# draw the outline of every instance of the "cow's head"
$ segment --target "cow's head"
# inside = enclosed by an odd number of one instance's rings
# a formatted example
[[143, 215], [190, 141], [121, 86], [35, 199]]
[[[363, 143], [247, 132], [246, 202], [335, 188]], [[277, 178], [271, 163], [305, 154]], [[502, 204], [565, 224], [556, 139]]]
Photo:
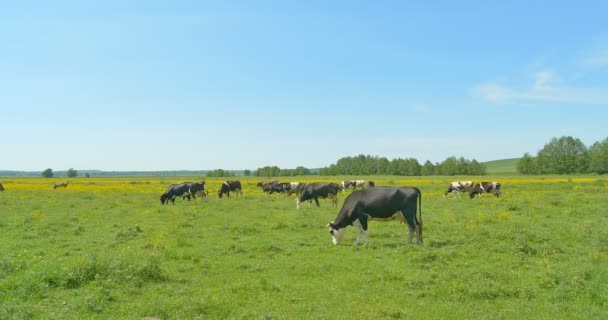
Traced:
[[218, 197], [221, 198], [222, 198], [223, 193], [220, 189], [220, 191], [218, 191]]
[[163, 204], [167, 201], [168, 195], [167, 193], [163, 193], [160, 197], [161, 204]]
[[327, 226], [332, 237], [332, 242], [333, 240], [334, 245], [338, 245], [342, 240], [344, 237], [346, 229], [344, 228], [339, 229], [335, 229], [336, 227], [333, 221], [327, 225]]

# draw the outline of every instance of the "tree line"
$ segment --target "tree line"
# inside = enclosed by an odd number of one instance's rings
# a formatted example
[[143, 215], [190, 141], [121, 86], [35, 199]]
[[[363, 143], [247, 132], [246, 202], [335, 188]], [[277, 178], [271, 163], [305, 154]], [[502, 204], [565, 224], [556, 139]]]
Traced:
[[335, 164], [319, 169], [319, 175], [390, 175], [413, 176], [448, 175], [485, 175], [487, 171], [486, 166], [474, 159], [470, 160], [463, 157], [458, 158], [454, 156], [449, 157], [440, 163], [433, 163], [428, 160], [423, 164], [420, 164], [418, 160], [414, 158], [398, 158], [390, 160], [384, 157], [365, 155], [359, 155], [354, 157], [346, 157], [339, 159]]
[[608, 138], [597, 142], [588, 147], [579, 139], [571, 136], [565, 136], [558, 138], [553, 138], [540, 149], [534, 158], [530, 153], [525, 153], [517, 165], [517, 172], [523, 174], [537, 175], [550, 174], [563, 174], [592, 173], [603, 174], [608, 173]]
[[347, 175], [390, 175], [413, 176], [444, 175], [486, 175], [486, 166], [476, 160], [469, 160], [462, 157], [458, 158], [453, 156], [440, 163], [433, 163], [427, 160], [423, 165], [418, 160], [413, 158], [399, 158], [390, 160], [384, 157], [381, 157], [362, 154], [354, 157], [345, 157], [341, 158], [334, 164], [316, 170], [310, 169], [300, 166], [294, 169], [282, 169], [277, 166], [266, 166], [258, 169], [253, 172], [253, 176], [264, 177], [297, 176], [306, 175], [319, 175], [324, 176]]

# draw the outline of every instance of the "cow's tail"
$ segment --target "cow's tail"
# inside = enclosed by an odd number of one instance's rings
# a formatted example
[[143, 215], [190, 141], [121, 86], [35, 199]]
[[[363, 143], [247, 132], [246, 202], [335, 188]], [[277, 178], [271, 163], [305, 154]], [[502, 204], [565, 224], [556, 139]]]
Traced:
[[418, 220], [418, 233], [419, 245], [422, 245], [423, 241], [423, 232], [422, 213], [422, 209], [421, 205], [422, 195], [421, 191], [417, 188], [416, 189], [418, 193], [418, 204], [417, 208], [418, 214], [418, 218], [414, 218]]

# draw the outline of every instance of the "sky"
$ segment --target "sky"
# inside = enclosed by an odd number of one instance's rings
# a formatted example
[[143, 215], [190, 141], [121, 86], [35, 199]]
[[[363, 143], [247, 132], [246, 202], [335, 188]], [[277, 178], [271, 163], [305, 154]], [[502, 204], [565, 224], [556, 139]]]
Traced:
[[608, 1], [293, 1], [8, 1], [0, 0], [0, 169], [28, 171], [78, 169], [139, 171], [160, 170], [255, 169], [266, 166], [318, 168], [328, 166], [341, 158], [362, 154], [389, 158], [413, 158], [440, 162], [451, 156], [484, 161], [520, 157], [527, 152], [533, 155], [554, 137], [573, 136], [589, 146], [608, 137]]

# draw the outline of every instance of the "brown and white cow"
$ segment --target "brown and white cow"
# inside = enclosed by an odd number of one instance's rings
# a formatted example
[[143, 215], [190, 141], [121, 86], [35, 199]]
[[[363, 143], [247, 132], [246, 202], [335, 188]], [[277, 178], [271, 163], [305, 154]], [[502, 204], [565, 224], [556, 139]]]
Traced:
[[53, 189], [61, 188], [65, 188], [67, 187], [69, 182], [65, 182], [61, 183], [55, 183], [53, 187]]
[[472, 181], [457, 181], [455, 182], [451, 182], [448, 186], [448, 188], [444, 191], [443, 196], [446, 197], [450, 192], [455, 193], [459, 198], [460, 196], [459, 192], [468, 191], [472, 189], [473, 183]]
[[268, 192], [268, 187], [273, 185], [274, 184], [278, 183], [278, 181], [276, 180], [269, 180], [267, 181], [261, 181], [256, 184], [256, 186], [261, 188], [264, 192]]
[[471, 199], [475, 198], [474, 197], [476, 193], [480, 199], [482, 193], [493, 193], [496, 197], [500, 197], [501, 196], [501, 192], [500, 190], [501, 184], [497, 182], [479, 182], [474, 185], [469, 195], [470, 199]]
[[[342, 191], [346, 190], [350, 187], [352, 187], [353, 191], [359, 189], [364, 189], [366, 185], [366, 181], [364, 180], [345, 180], [341, 182], [340, 186]], [[372, 185], [373, 187], [373, 183], [372, 181]]]

